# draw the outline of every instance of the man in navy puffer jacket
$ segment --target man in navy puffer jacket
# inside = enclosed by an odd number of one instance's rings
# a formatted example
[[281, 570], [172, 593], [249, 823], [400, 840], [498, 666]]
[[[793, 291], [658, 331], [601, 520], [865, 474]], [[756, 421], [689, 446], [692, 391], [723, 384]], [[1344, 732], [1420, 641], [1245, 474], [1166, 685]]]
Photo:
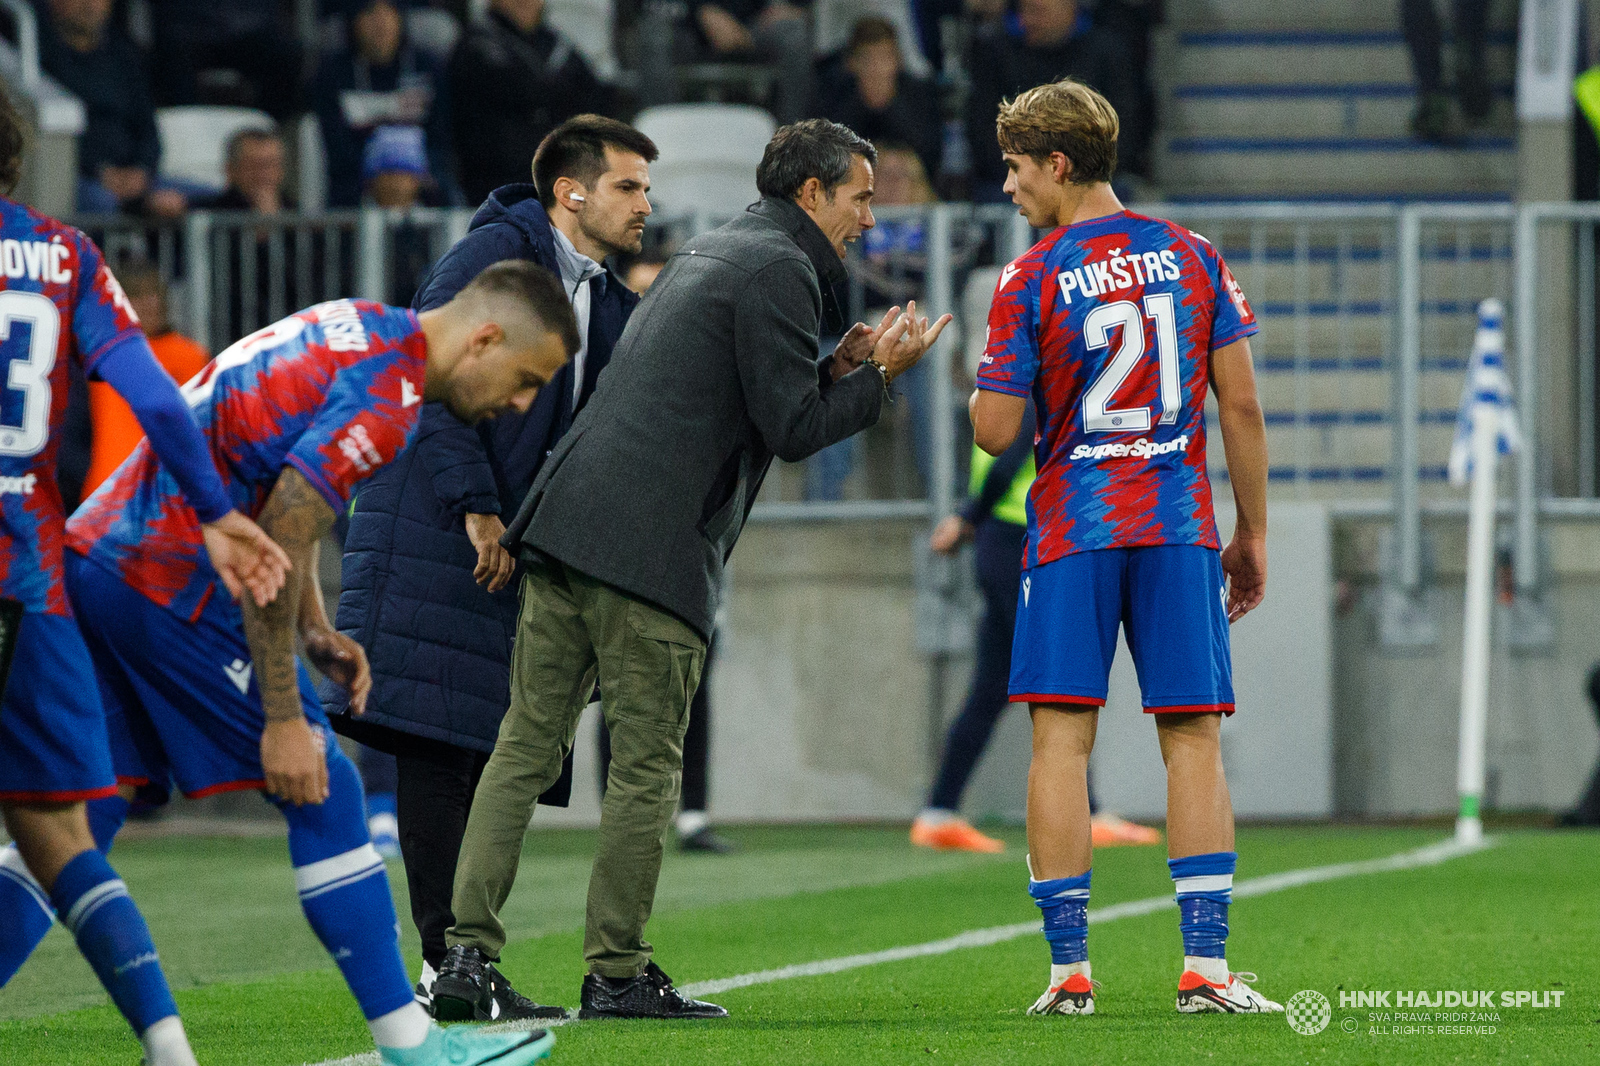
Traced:
[[[518, 609], [513, 556], [499, 545], [504, 520], [515, 514], [541, 465], [589, 397], [638, 298], [601, 264], [607, 256], [638, 251], [647, 214], [648, 164], [658, 156], [654, 143], [629, 125], [587, 114], [565, 122], [546, 137], [533, 158], [533, 182], [495, 189], [473, 219], [468, 233], [436, 264], [413, 301], [419, 311], [446, 302], [488, 265], [507, 258], [528, 258], [558, 273], [572, 301], [585, 347], [540, 392], [530, 412], [469, 428], [436, 404], [426, 405], [416, 439], [407, 451], [362, 487], [353, 507], [346, 542], [336, 626], [366, 647], [374, 681], [365, 714], [355, 719], [332, 690], [327, 708], [338, 731], [398, 758], [397, 816], [414, 921], [421, 936], [425, 964], [418, 996], [424, 998], [445, 952], [454, 871], [471, 800], [509, 702], [509, 662]], [[490, 966], [482, 1018], [554, 1017], [518, 993]], [[543, 798], [562, 806], [571, 788], [569, 773]]]

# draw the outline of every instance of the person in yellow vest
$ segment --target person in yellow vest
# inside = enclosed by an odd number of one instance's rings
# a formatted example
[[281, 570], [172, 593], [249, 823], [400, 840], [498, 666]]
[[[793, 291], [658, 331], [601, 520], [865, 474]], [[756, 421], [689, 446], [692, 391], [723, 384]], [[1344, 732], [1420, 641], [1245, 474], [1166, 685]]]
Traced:
[[[953, 554], [967, 541], [974, 543], [974, 565], [985, 608], [977, 631], [974, 669], [966, 702], [948, 730], [941, 762], [927, 801], [911, 827], [911, 843], [936, 849], [996, 853], [1004, 851], [1004, 843], [979, 831], [959, 814], [963, 793], [999, 719], [1009, 705], [1008, 686], [1016, 607], [1020, 590], [1028, 492], [1035, 477], [1034, 457], [1035, 413], [1030, 402], [1015, 442], [997, 459], [974, 447], [968, 500], [956, 514], [946, 517], [934, 530], [929, 545], [940, 554]], [[1159, 832], [1096, 809], [1091, 788], [1093, 846], [1160, 843]]]
[[[200, 371], [211, 358], [205, 348], [170, 327], [165, 285], [155, 264], [139, 261], [123, 264], [116, 272], [158, 362], [180, 386]], [[127, 402], [103, 381], [88, 382], [92, 440], [90, 464], [82, 495], [86, 499], [129, 455], [145, 435]]]

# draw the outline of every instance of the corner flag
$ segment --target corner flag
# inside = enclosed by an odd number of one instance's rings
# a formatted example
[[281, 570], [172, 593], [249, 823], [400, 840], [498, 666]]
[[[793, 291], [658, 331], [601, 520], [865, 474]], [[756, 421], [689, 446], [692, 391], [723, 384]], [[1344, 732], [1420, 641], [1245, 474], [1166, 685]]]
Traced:
[[1448, 461], [1448, 477], [1452, 486], [1463, 487], [1471, 481], [1473, 467], [1472, 448], [1472, 432], [1478, 405], [1487, 404], [1497, 408], [1497, 450], [1500, 455], [1507, 455], [1519, 450], [1521, 443], [1510, 381], [1505, 369], [1505, 340], [1502, 303], [1495, 299], [1486, 299], [1478, 304], [1478, 325], [1457, 416], [1455, 434]]

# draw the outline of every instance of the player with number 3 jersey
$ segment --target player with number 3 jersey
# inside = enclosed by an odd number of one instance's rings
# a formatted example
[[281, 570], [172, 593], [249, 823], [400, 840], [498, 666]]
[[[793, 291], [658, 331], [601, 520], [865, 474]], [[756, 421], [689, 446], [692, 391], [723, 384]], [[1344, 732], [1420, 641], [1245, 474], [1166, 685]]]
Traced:
[[[85, 800], [113, 797], [116, 791], [104, 717], [90, 658], [69, 605], [63, 574], [64, 511], [55, 471], [72, 369], [106, 382], [127, 400], [189, 513], [209, 563], [234, 597], [247, 589], [258, 604], [274, 599], [285, 580], [289, 557], [231, 502], [177, 386], [156, 361], [123, 292], [93, 242], [79, 231], [9, 199], [0, 198], [0, 808], [13, 843], [0, 850], [0, 983], [6, 983], [58, 913], [140, 1041], [151, 1066], [192, 1066], [194, 1058], [144, 920], [104, 855], [105, 828], [88, 817]], [[10, 193], [22, 163], [22, 126], [10, 100], [0, 91], [0, 191]]]
[[[1257, 331], [1253, 314], [1216, 248], [1184, 227], [1126, 211], [1111, 189], [1119, 122], [1114, 109], [1094, 90], [1069, 80], [1031, 89], [1001, 107], [996, 132], [1008, 170], [1006, 190], [1032, 225], [1052, 230], [1039, 244], [1003, 270], [991, 308], [988, 339], [970, 406], [977, 445], [996, 456], [1016, 437], [1029, 396], [1037, 406], [1036, 462], [1013, 647], [1010, 699], [1030, 704], [1034, 736], [1028, 800], [1029, 890], [1041, 910], [1052, 959], [1050, 982], [1030, 1014], [1093, 1014], [1095, 993], [1086, 948], [1091, 854], [1087, 767], [1120, 628], [1125, 637], [1167, 766], [1169, 867], [1180, 908], [1184, 955], [1177, 996], [1178, 1011], [1235, 1013], [1282, 1010], [1228, 970], [1224, 949], [1235, 865], [1233, 819], [1220, 757], [1220, 719], [1235, 710], [1228, 626], [1261, 602], [1265, 584], [1266, 432], [1255, 388], [1248, 337]], [[1206, 457], [1205, 398], [1214, 387], [1237, 515], [1234, 537], [1224, 550], [1214, 520]]]

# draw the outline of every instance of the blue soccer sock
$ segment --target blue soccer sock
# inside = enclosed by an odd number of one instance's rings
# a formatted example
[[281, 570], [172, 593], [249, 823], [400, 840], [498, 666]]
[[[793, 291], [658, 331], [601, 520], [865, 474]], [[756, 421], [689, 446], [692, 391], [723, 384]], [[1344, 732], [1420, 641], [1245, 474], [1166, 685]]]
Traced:
[[[14, 844], [0, 849], [0, 988], [7, 984], [47, 934], [56, 917], [49, 896], [28, 871]], [[87, 804], [90, 829], [101, 853], [108, 852], [115, 835], [126, 816], [129, 804], [118, 795]]]
[[[337, 964], [370, 1024], [414, 1003], [414, 994], [399, 951], [398, 923], [383, 862], [369, 841], [360, 779], [355, 768], [334, 742], [328, 745], [329, 796], [322, 804], [300, 806], [279, 802], [289, 826], [289, 845], [302, 908], [314, 932]], [[416, 1008], [422, 1026], [417, 1041], [426, 1035], [426, 1015]]]
[[59, 872], [50, 895], [55, 909], [74, 936], [81, 951], [134, 1031], [141, 1035], [155, 1023], [178, 1013], [148, 929], [123, 883], [99, 851], [91, 850], [79, 854]]
[[1175, 885], [1185, 955], [1204, 958], [1224, 959], [1228, 927], [1228, 913], [1237, 858], [1236, 853], [1230, 851], [1203, 854], [1168, 860], [1169, 869]]
[[1043, 932], [1050, 945], [1052, 964], [1061, 965], [1084, 962], [1087, 958], [1087, 907], [1092, 870], [1076, 877], [1029, 881], [1029, 892], [1043, 914]]

